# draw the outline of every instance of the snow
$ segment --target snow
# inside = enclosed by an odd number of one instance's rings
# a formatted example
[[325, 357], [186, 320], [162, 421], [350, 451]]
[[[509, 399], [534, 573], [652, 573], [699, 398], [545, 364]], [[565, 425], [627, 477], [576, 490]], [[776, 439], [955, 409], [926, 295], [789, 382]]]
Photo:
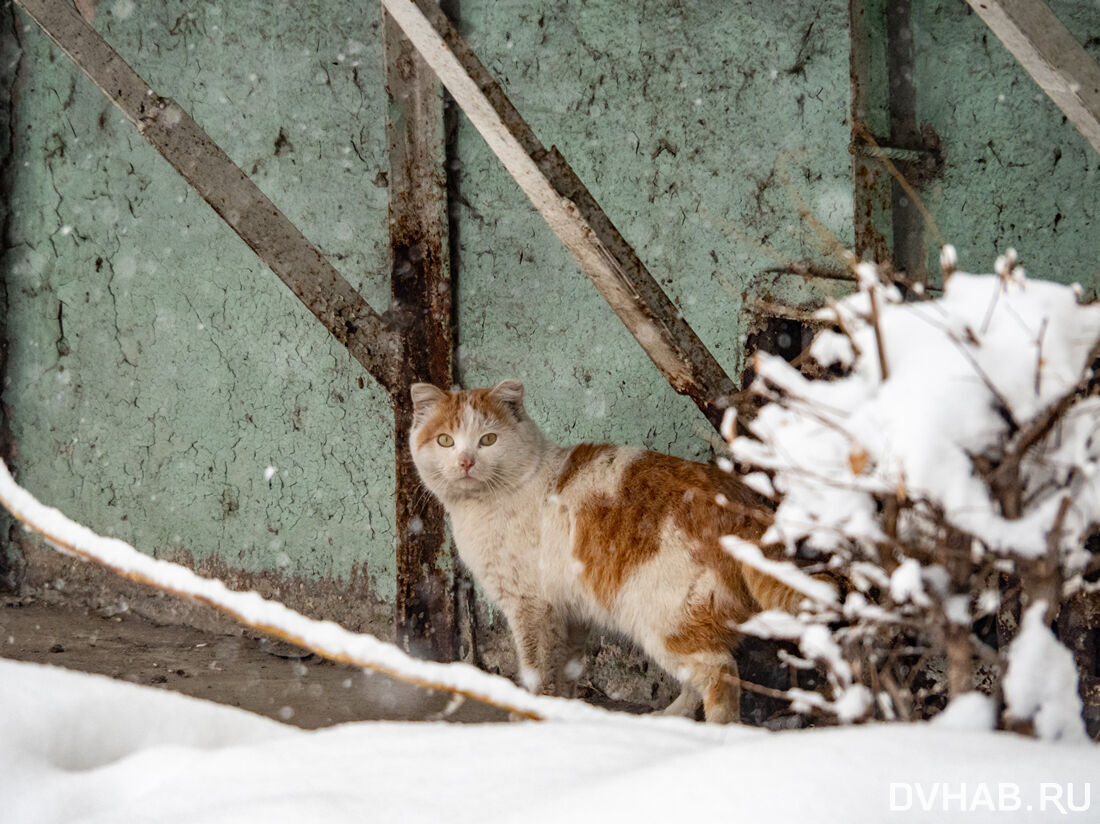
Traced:
[[725, 550], [740, 562], [767, 574], [818, 603], [833, 605], [837, 603], [836, 591], [829, 583], [815, 579], [790, 562], [774, 561], [765, 557], [758, 546], [752, 543], [731, 535], [722, 537], [719, 541]]
[[892, 599], [899, 604], [909, 600], [920, 606], [928, 606], [931, 602], [924, 590], [921, 578], [921, 565], [914, 559], [905, 559], [892, 574], [890, 580], [890, 591]]
[[991, 698], [980, 693], [970, 692], [961, 695], [953, 699], [940, 715], [936, 716], [930, 723], [942, 729], [985, 731], [994, 729], [996, 714], [995, 706]]
[[200, 577], [185, 567], [147, 556], [121, 540], [103, 537], [65, 517], [60, 511], [43, 505], [15, 482], [6, 466], [0, 461], [0, 502], [29, 528], [43, 535], [51, 545], [63, 552], [93, 560], [129, 578], [212, 605], [245, 623], [329, 658], [384, 672], [406, 681], [463, 694], [523, 715], [544, 718], [587, 718], [608, 714], [603, 710], [581, 702], [533, 695], [502, 677], [491, 675], [466, 664], [441, 664], [414, 658], [399, 648], [366, 634], [354, 634], [333, 622], [310, 619], [277, 602], [264, 599], [258, 593], [232, 591], [219, 581]]
[[1003, 680], [1005, 704], [1010, 717], [1019, 720], [1032, 720], [1038, 737], [1050, 741], [1062, 740], [1074, 742], [1087, 741], [1082, 720], [1082, 705], [1078, 693], [1078, 675], [1072, 654], [1052, 634], [1044, 619], [1048, 603], [1040, 600], [1025, 611], [1020, 632], [1009, 648], [1008, 669]]
[[766, 473], [760, 472], [753, 472], [744, 475], [741, 479], [745, 486], [767, 497], [774, 497], [776, 493], [771, 480]]
[[[1066, 597], [1090, 588], [1081, 575], [1095, 556], [1083, 546], [1091, 528], [1100, 524], [1100, 398], [1083, 396], [1091, 361], [1100, 351], [1100, 303], [1081, 304], [1081, 289], [1027, 278], [1013, 249], [996, 259], [994, 275], [957, 272], [957, 253], [944, 247], [941, 258], [946, 283], [941, 298], [907, 300], [874, 263], [850, 261], [860, 291], [816, 313], [834, 327], [817, 333], [808, 354], [820, 366], [841, 368], [809, 378], [777, 355], [755, 354], [753, 392], [767, 401], [747, 426], [752, 437], [734, 437], [730, 452], [741, 473], [765, 473], [779, 498], [775, 518], [761, 540], [852, 585], [838, 614], [823, 607], [786, 621], [758, 615], [740, 629], [779, 636], [798, 642], [805, 657], [825, 667], [829, 683], [821, 695], [795, 695], [793, 706], [828, 710], [841, 720], [866, 720], [861, 708], [878, 708], [882, 718], [894, 718], [898, 684], [915, 683], [888, 651], [897, 644], [910, 644], [946, 659], [945, 636], [925, 627], [972, 626], [975, 617], [998, 610], [999, 592], [988, 589], [990, 571], [1033, 576], [1035, 559], [1053, 559]], [[996, 688], [1008, 656], [1017, 681], [1016, 717], [1050, 740], [1080, 739], [1082, 724], [1072, 657], [1044, 628], [1032, 628], [1011, 653], [993, 650], [969, 633], [953, 665], [957, 671], [996, 658], [987, 688]], [[726, 547], [740, 560], [794, 586], [786, 563], [756, 561], [759, 551], [730, 537]], [[905, 686], [899, 706], [929, 709]], [[926, 666], [932, 680], [946, 689], [951, 685]], [[906, 625], [917, 631], [915, 642], [900, 634]], [[964, 562], [949, 574], [945, 559]], [[817, 630], [798, 630], [797, 623], [817, 623]], [[821, 643], [831, 633], [834, 647]], [[965, 715], [965, 701], [953, 711]]]
[[722, 437], [727, 443], [733, 440], [736, 435], [736, 431], [737, 413], [736, 408], [731, 406], [724, 411], [720, 427], [720, 433]]
[[[837, 320], [844, 333], [825, 330], [815, 338], [810, 354], [825, 366], [836, 363], [852, 367], [849, 376], [835, 380], [807, 380], [780, 357], [757, 353], [755, 390], [772, 400], [750, 425], [757, 440], [741, 437], [732, 440], [732, 455], [744, 465], [773, 472], [776, 489], [785, 496], [766, 539], [792, 546], [802, 539], [827, 552], [852, 539], [869, 546], [882, 540], [871, 495], [897, 489], [913, 500], [925, 499], [942, 507], [948, 520], [963, 531], [980, 537], [991, 551], [1034, 557], [1043, 554], [1063, 497], [1045, 488], [1018, 519], [1002, 518], [971, 458], [1002, 447], [1010, 435], [1007, 417], [1023, 427], [1071, 390], [1082, 377], [1090, 351], [1100, 337], [1100, 305], [1082, 305], [1074, 288], [1026, 278], [1012, 251], [996, 260], [997, 275], [951, 274], [941, 299], [902, 303], [896, 288], [881, 285], [875, 266], [863, 262], [854, 267], [863, 290], [819, 313], [823, 320]], [[1082, 402], [1044, 447], [1052, 453], [1026, 467], [1025, 478], [1061, 464], [1063, 488], [1070, 485], [1074, 500], [1063, 525], [1065, 544], [1072, 544], [1100, 514], [1100, 438], [1096, 438], [1100, 403]], [[877, 354], [880, 334], [889, 379], [882, 381]], [[871, 293], [878, 304], [878, 333], [871, 319]], [[1066, 480], [1070, 467], [1079, 467], [1071, 484]]]
[[957, 251], [953, 245], [947, 244], [942, 247], [940, 258], [940, 266], [944, 273], [948, 276], [952, 275], [957, 267], [958, 261], [958, 256]]
[[[1049, 783], [1058, 782], [1063, 809], [1071, 801], [1080, 808], [1100, 772], [1100, 748], [1057, 746], [1009, 734], [929, 725], [886, 725], [772, 733], [741, 727], [716, 727], [669, 718], [660, 725], [607, 713], [601, 721], [466, 725], [423, 723], [363, 722], [307, 732], [234, 709], [154, 689], [39, 665], [0, 660], [0, 788], [6, 820], [28, 824], [212, 824], [395, 821], [405, 824], [594, 821], [659, 822], [701, 820], [877, 824], [888, 819], [980, 822], [1005, 821], [1015, 792], [1020, 804], [1038, 807]], [[1007, 802], [992, 810], [979, 801], [985, 791], [1000, 805], [1008, 785]]]

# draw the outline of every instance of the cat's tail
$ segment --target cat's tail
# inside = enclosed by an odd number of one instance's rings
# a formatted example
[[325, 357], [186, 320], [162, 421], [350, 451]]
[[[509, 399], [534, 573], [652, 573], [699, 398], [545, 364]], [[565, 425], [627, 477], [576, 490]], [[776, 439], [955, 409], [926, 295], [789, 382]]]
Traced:
[[[741, 572], [750, 593], [759, 606], [761, 611], [772, 609], [780, 610], [796, 615], [810, 596], [747, 564], [742, 564]], [[833, 578], [815, 574], [814, 579], [826, 584], [836, 592], [838, 588], [838, 582]]]

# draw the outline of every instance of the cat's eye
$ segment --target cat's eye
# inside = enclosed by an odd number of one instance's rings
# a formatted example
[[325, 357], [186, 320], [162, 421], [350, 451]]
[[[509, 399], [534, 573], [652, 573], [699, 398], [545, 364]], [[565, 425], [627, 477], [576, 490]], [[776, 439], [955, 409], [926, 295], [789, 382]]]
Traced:
[[455, 444], [453, 437], [450, 435], [445, 433], [439, 435], [436, 440], [439, 445], [445, 447], [451, 447]]
[[481, 438], [479, 444], [482, 446], [489, 446], [496, 442], [498, 436], [494, 433], [488, 433]]

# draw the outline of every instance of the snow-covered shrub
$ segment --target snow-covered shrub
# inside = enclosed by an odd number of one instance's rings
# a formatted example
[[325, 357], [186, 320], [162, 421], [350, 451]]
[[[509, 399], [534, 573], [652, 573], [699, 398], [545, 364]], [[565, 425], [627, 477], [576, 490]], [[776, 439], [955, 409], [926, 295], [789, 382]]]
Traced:
[[[954, 271], [954, 250], [947, 246], [943, 256], [945, 283], [942, 296], [930, 299], [911, 289], [907, 297], [871, 263], [853, 264], [860, 291], [818, 314], [830, 327], [818, 332], [807, 354], [817, 374], [805, 375], [779, 357], [757, 353], [752, 391], [766, 401], [751, 421], [741, 423], [749, 435], [734, 438], [732, 420], [725, 427], [734, 460], [756, 486], [771, 491], [778, 502], [774, 523], [765, 537], [773, 559], [784, 555], [805, 574], [831, 575], [841, 582], [842, 599], [821, 598], [807, 584], [806, 610], [798, 621], [764, 613], [745, 626], [747, 632], [791, 639], [828, 674], [830, 691], [824, 696], [793, 693], [797, 705], [829, 710], [842, 720], [929, 717], [951, 698], [980, 688], [1004, 707], [1009, 686], [1045, 676], [1032, 670], [1041, 630], [1051, 625], [1065, 599], [1090, 590], [1098, 559], [1085, 542], [1100, 523], [1100, 397], [1087, 394], [1093, 363], [1100, 352], [1100, 305], [1081, 303], [1079, 289], [1026, 278], [1012, 251], [997, 261], [996, 274], [976, 275]], [[1002, 723], [1068, 737], [1063, 716], [1050, 702], [1076, 700], [1075, 683], [1059, 691], [1018, 688], [1016, 692], [1036, 699], [1008, 704]], [[1026, 611], [1031, 642], [1017, 629]]]

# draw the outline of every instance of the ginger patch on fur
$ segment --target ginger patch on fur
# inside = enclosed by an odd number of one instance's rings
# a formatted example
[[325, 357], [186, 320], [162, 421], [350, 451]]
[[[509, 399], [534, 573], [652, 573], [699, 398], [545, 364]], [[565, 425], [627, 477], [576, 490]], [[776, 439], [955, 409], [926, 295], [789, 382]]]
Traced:
[[[737, 534], [749, 540], [759, 537], [767, 526], [767, 509], [762, 509], [759, 497], [720, 469], [646, 451], [627, 466], [614, 493], [596, 492], [583, 500], [576, 514], [573, 554], [585, 567], [581, 578], [602, 605], [609, 606], [630, 574], [659, 553], [661, 530], [668, 521], [686, 535], [695, 548], [695, 561], [712, 569], [729, 590], [732, 599], [747, 593], [738, 563], [723, 550], [718, 540], [722, 535]], [[574, 449], [558, 486], [561, 490], [610, 446], [583, 445]]]
[[463, 414], [466, 407], [471, 407], [486, 419], [509, 420], [513, 417], [506, 405], [493, 395], [490, 389], [479, 389], [466, 392], [449, 392], [441, 398], [432, 410], [431, 415], [417, 430], [415, 437], [415, 448], [421, 448], [442, 433], [454, 433], [461, 427]]

